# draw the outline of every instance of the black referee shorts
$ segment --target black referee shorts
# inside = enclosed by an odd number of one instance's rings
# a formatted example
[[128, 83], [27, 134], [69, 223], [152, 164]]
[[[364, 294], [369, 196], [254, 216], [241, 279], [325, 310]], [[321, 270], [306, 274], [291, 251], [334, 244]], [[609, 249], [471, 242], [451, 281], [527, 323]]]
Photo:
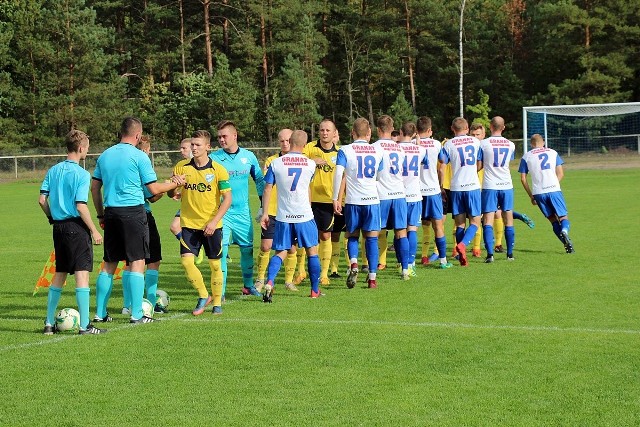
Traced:
[[53, 238], [56, 261], [56, 272], [60, 272], [72, 274], [78, 271], [87, 271], [91, 272], [93, 269], [93, 250], [90, 230], [79, 217], [61, 221], [55, 221], [53, 225]]
[[104, 262], [117, 262], [122, 260], [126, 260], [128, 264], [134, 261], [150, 259], [149, 242], [149, 232], [147, 214], [143, 205], [129, 207], [109, 207], [105, 208], [104, 216]]

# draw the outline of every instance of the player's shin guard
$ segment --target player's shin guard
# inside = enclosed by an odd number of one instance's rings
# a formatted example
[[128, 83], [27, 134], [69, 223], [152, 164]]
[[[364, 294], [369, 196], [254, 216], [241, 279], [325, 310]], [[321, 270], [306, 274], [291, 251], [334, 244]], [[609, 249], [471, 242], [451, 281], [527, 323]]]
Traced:
[[123, 307], [130, 308], [131, 306], [131, 302], [130, 279], [130, 271], [124, 270], [122, 273], [122, 277], [123, 299]]
[[243, 285], [248, 288], [253, 286], [253, 270], [254, 266], [253, 253], [253, 246], [245, 246], [240, 248], [240, 264], [242, 272], [243, 280]]
[[202, 275], [200, 271], [195, 264], [195, 257], [181, 257], [181, 263], [185, 270], [185, 274], [188, 281], [190, 282], [194, 289], [196, 289], [200, 298], [207, 298], [208, 292], [204, 283]]
[[482, 229], [477, 227], [477, 230], [473, 237], [473, 244], [472, 248], [476, 250], [480, 250], [481, 249], [482, 235]]
[[368, 260], [366, 256], [366, 246], [365, 244], [366, 240], [363, 235], [363, 239], [360, 242], [359, 254], [361, 254], [363, 258], [362, 257], [362, 261], [361, 265], [366, 266], [367, 266], [368, 269]]
[[365, 237], [365, 247], [366, 257], [368, 261], [369, 269], [369, 274], [377, 272], [377, 266], [379, 262], [378, 243], [378, 237]]
[[407, 231], [407, 237], [409, 248], [408, 246], [409, 253], [408, 264], [414, 264], [417, 251], [417, 231]]
[[319, 243], [319, 254], [321, 266], [321, 277], [328, 277], [328, 272], [331, 259], [331, 240], [324, 240], [326, 241], [321, 240]]
[[131, 297], [131, 317], [134, 319], [141, 319], [143, 316], [142, 302], [144, 295], [144, 289], [145, 285], [143, 273], [135, 272], [130, 272], [130, 276], [129, 280]]
[[432, 227], [424, 225], [422, 227], [423, 235], [421, 252], [421, 256], [424, 257], [428, 257], [430, 254], [431, 239], [432, 231]]
[[308, 269], [311, 286], [312, 291], [319, 292], [319, 285], [321, 268], [320, 261], [318, 255], [308, 256]]
[[[465, 234], [465, 228], [463, 227], [456, 227], [455, 230], [455, 239], [456, 243], [459, 243], [463, 241]], [[474, 231], [474, 236], [475, 234], [475, 229]], [[470, 241], [472, 239], [469, 239], [469, 243]]]
[[[284, 263], [285, 267], [285, 283], [293, 283], [294, 275], [296, 267], [297, 257], [296, 253], [288, 253]], [[264, 279], [264, 274], [262, 278]], [[266, 271], [266, 266], [265, 269]]]
[[494, 245], [497, 246], [501, 245], [504, 237], [504, 226], [505, 228], [504, 222], [502, 217], [498, 216], [496, 216], [493, 223], [495, 240], [494, 238]]
[[443, 237], [437, 237], [435, 240], [436, 247], [438, 251], [439, 259], [443, 260], [443, 257], [446, 261], [446, 239], [443, 235]]
[[561, 231], [563, 230], [567, 232], [568, 233], [570, 229], [570, 222], [568, 219], [564, 219], [560, 221], [560, 225]]
[[358, 238], [354, 236], [348, 237], [347, 250], [349, 258], [349, 266], [352, 264], [354, 259], [355, 259], [357, 263], [358, 256], [359, 250]]
[[80, 329], [86, 329], [89, 322], [89, 313], [90, 295], [90, 291], [89, 287], [84, 288], [76, 288], [75, 292], [78, 309], [80, 316]]
[[210, 283], [212, 295], [213, 305], [214, 307], [222, 305], [223, 283], [223, 276], [221, 266], [221, 259], [209, 259], [209, 263], [211, 272], [211, 276]]
[[273, 286], [275, 286], [275, 279], [283, 263], [282, 259], [278, 255], [273, 255], [270, 260], [267, 271], [267, 281], [271, 281]]
[[507, 256], [512, 256], [514, 247], [515, 245], [515, 228], [512, 226], [507, 226], [505, 229], [505, 234], [507, 249]]
[[158, 285], [159, 271], [151, 269], [147, 269], [145, 276], [145, 283], [146, 297], [151, 303], [155, 307], [157, 296], [156, 294]]
[[[261, 250], [258, 257], [258, 272], [257, 279], [259, 280], [263, 280], [265, 279], [265, 275], [270, 258], [270, 251], [263, 251]], [[294, 270], [295, 268], [295, 263], [294, 265]]]
[[564, 241], [561, 235], [562, 228], [559, 221], [554, 221], [553, 223], [552, 221], [552, 226], [554, 233], [561, 242], [564, 243]]
[[338, 270], [339, 261], [341, 252], [341, 246], [342, 246], [341, 242], [334, 242], [332, 241], [331, 245], [332, 251], [331, 256], [330, 271], [333, 272], [337, 272]]
[[490, 256], [494, 254], [495, 241], [494, 238], [494, 231], [493, 226], [489, 225], [484, 225], [483, 228], [485, 247], [485, 248], [487, 252], [487, 256]]
[[102, 318], [107, 317], [107, 306], [109, 298], [111, 293], [111, 289], [113, 284], [113, 275], [103, 271], [99, 273], [96, 283], [96, 315]]
[[228, 265], [227, 258], [229, 249], [229, 245], [227, 244], [228, 245], [223, 244], [222, 247], [222, 251], [220, 261], [221, 259], [221, 268], [223, 276], [223, 289], [222, 291], [224, 296], [226, 293], [227, 273]]
[[407, 270], [409, 262], [410, 255], [409, 254], [409, 242], [407, 237], [404, 237], [397, 239], [397, 244], [396, 251], [398, 254], [398, 258], [400, 262], [402, 270]]
[[62, 288], [50, 286], [48, 291], [47, 304], [47, 310], [46, 323], [51, 326], [55, 326], [55, 317], [57, 306], [59, 302], [61, 296]]
[[471, 223], [464, 233], [461, 242], [464, 243], [468, 247], [474, 237], [478, 229], [479, 228], [475, 225]]
[[298, 248], [296, 253], [297, 257], [297, 270], [300, 275], [304, 275], [306, 270], [306, 252], [304, 248]]

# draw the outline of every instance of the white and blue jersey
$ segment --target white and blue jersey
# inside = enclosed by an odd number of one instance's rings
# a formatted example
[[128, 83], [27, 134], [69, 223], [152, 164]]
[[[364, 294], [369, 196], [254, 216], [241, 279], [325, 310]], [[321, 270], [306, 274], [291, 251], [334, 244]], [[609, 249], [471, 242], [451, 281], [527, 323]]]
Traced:
[[403, 151], [405, 155], [402, 165], [402, 178], [405, 191], [405, 197], [408, 203], [421, 202], [422, 198], [420, 182], [420, 172], [422, 168], [428, 161], [425, 148], [412, 142], [401, 142], [397, 144]]
[[480, 148], [480, 141], [476, 138], [471, 136], [461, 135], [448, 140], [444, 145], [440, 153], [439, 160], [446, 164], [451, 164], [452, 174], [450, 191], [466, 191], [477, 190], [481, 189], [477, 171], [477, 162], [483, 160]]
[[532, 183], [532, 194], [534, 195], [561, 191], [560, 184], [556, 172], [556, 167], [565, 163], [555, 150], [545, 147], [539, 147], [531, 150], [522, 157], [519, 168], [519, 173], [531, 174]]
[[404, 185], [402, 177], [402, 167], [405, 156], [403, 150], [399, 147], [397, 143], [389, 139], [381, 139], [372, 144], [383, 149], [383, 169], [379, 172], [378, 183], [378, 193], [380, 201], [384, 200], [405, 198]]
[[355, 205], [370, 205], [379, 203], [377, 177], [383, 166], [383, 150], [378, 146], [372, 145], [363, 140], [357, 140], [349, 145], [342, 146], [338, 152], [336, 163], [336, 171], [334, 177], [333, 199], [336, 200], [343, 174], [346, 174], [346, 196], [345, 203]]
[[93, 178], [103, 182], [103, 198], [105, 207], [129, 207], [143, 205], [145, 199], [143, 189], [146, 185], [157, 181], [157, 177], [149, 158], [145, 153], [128, 143], [121, 142], [105, 150], [98, 158]]
[[515, 146], [513, 142], [501, 136], [492, 136], [481, 141], [482, 159], [484, 171], [484, 176], [482, 185], [482, 189], [497, 190], [513, 189], [513, 185], [509, 166], [509, 162], [515, 158]]
[[318, 244], [318, 233], [314, 218], [309, 195], [309, 189], [315, 173], [316, 163], [300, 153], [290, 152], [273, 160], [267, 170], [264, 181], [268, 184], [275, 185], [277, 194], [277, 205], [275, 231], [273, 243], [273, 250], [280, 250], [288, 249], [294, 244], [296, 238], [301, 247], [310, 247]]
[[48, 196], [49, 205], [52, 218], [57, 221], [80, 217], [76, 203], [87, 203], [90, 184], [90, 174], [85, 170], [76, 162], [70, 160], [66, 160], [55, 165], [49, 169], [41, 186], [40, 193]]
[[440, 142], [431, 138], [421, 138], [418, 142], [420, 146], [424, 147], [426, 151], [427, 159], [422, 165], [420, 176], [420, 192], [423, 197], [441, 194], [438, 172], [438, 159], [442, 146]]

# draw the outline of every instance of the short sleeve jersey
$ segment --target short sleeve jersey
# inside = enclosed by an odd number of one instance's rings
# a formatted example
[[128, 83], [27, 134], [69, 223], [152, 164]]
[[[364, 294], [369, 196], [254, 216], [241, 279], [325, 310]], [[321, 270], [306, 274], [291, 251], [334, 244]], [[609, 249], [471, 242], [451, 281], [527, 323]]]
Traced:
[[426, 149], [427, 161], [422, 164], [420, 176], [420, 190], [422, 197], [440, 194], [440, 184], [438, 176], [438, 156], [442, 147], [440, 142], [431, 138], [421, 138], [418, 144]]
[[[275, 216], [277, 212], [277, 187], [278, 186], [274, 185], [271, 194], [270, 199], [267, 204], [267, 213], [271, 216]], [[264, 170], [263, 172], [265, 176], [269, 167], [273, 160], [281, 156], [282, 152], [268, 157], [265, 162]], [[265, 201], [263, 199], [263, 206], [265, 205]]]
[[405, 198], [404, 184], [402, 177], [402, 167], [405, 155], [403, 150], [399, 147], [397, 143], [389, 139], [381, 139], [372, 144], [383, 149], [383, 167], [379, 174], [378, 183], [378, 191], [379, 199], [382, 200]]
[[309, 197], [309, 189], [316, 172], [316, 163], [300, 153], [290, 152], [273, 160], [270, 165], [265, 176], [265, 183], [277, 186], [277, 205], [276, 220], [285, 223], [300, 223], [309, 221], [314, 218]]
[[41, 185], [40, 194], [47, 195], [51, 213], [53, 220], [64, 220], [81, 216], [77, 209], [77, 203], [87, 203], [91, 177], [89, 172], [85, 170], [76, 162], [70, 160], [66, 160], [55, 165], [49, 169]]
[[251, 177], [255, 183], [258, 196], [262, 196], [264, 185], [264, 177], [258, 161], [254, 153], [244, 148], [239, 147], [237, 153], [228, 153], [222, 149], [219, 149], [210, 153], [209, 157], [220, 165], [228, 172], [229, 179], [229, 183], [233, 196], [232, 203], [226, 214], [248, 214], [250, 211], [248, 200], [249, 200], [249, 178]]
[[492, 136], [481, 141], [481, 147], [483, 159], [483, 163], [484, 177], [482, 183], [482, 188], [494, 190], [513, 189], [512, 177], [509, 167], [509, 162], [515, 158], [515, 144], [506, 138], [499, 136]]
[[561, 191], [560, 185], [555, 168], [560, 165], [564, 164], [564, 162], [555, 150], [545, 147], [539, 147], [531, 150], [522, 157], [519, 168], [520, 173], [531, 174], [532, 184], [532, 193], [534, 195]]
[[379, 204], [377, 188], [377, 175], [382, 168], [383, 150], [378, 146], [373, 145], [363, 140], [356, 140], [351, 144], [343, 146], [339, 150], [336, 164], [345, 168], [344, 172], [346, 175], [346, 194], [345, 203], [355, 205], [370, 205]]
[[477, 167], [477, 162], [482, 160], [482, 153], [480, 149], [480, 141], [476, 138], [471, 136], [461, 135], [448, 140], [444, 145], [440, 154], [439, 159], [446, 163], [451, 165], [452, 174], [451, 183], [451, 191], [466, 191], [477, 190], [481, 188], [478, 176]]
[[[213, 219], [219, 207], [222, 194], [231, 191], [229, 183], [229, 176], [225, 168], [210, 159], [206, 165], [200, 167], [196, 165], [194, 158], [185, 162], [181, 161], [174, 168], [174, 175], [185, 175], [186, 182], [181, 190], [181, 210], [180, 219], [182, 227], [201, 230]], [[216, 225], [216, 229], [222, 227], [222, 220]]]
[[302, 154], [311, 159], [321, 158], [328, 163], [325, 165], [316, 165], [316, 174], [313, 180], [311, 190], [311, 198], [312, 202], [327, 203], [332, 203], [333, 189], [333, 182], [337, 157], [339, 146], [334, 144], [332, 148], [326, 149], [322, 147], [320, 141], [312, 141], [304, 147]]
[[103, 184], [104, 207], [126, 207], [142, 205], [145, 199], [143, 190], [143, 186], [157, 181], [157, 177], [147, 154], [128, 143], [119, 143], [105, 150], [98, 158], [92, 179], [101, 180]]
[[405, 195], [407, 202], [417, 202], [422, 200], [422, 197], [420, 185], [420, 173], [422, 168], [428, 161], [426, 150], [425, 148], [412, 142], [401, 142], [397, 144], [403, 151], [406, 156], [402, 165], [402, 175], [405, 191]]

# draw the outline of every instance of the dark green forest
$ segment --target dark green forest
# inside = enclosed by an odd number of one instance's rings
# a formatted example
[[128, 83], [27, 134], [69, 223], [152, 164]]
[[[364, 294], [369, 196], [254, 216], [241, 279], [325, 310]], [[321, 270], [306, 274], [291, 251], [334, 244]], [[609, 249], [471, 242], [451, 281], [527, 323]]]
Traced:
[[113, 143], [122, 116], [138, 115], [158, 148], [171, 147], [195, 129], [213, 129], [222, 118], [236, 121], [242, 141], [273, 145], [279, 127], [303, 128], [313, 133], [322, 117], [332, 117], [344, 134], [354, 117], [370, 118], [386, 112], [400, 122], [422, 114], [433, 117], [435, 136], [446, 136], [451, 119], [460, 114], [460, 77], [459, 30], [462, 25], [463, 69], [463, 112], [468, 119], [501, 114], [508, 122], [507, 134], [514, 139], [521, 136], [522, 106], [536, 105], [640, 101], [640, 1], [634, 0], [221, 0], [5, 0], [0, 3], [0, 153], [47, 152], [60, 148], [63, 135], [73, 126], [89, 132], [95, 150]]

